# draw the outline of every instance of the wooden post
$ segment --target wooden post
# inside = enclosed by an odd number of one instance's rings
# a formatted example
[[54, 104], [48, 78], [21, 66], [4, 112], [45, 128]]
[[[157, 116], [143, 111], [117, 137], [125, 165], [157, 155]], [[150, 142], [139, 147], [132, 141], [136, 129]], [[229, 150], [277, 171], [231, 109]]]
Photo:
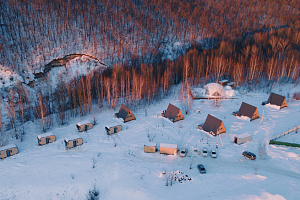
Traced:
[[264, 115], [264, 111], [265, 107], [263, 110], [263, 112], [261, 122], [262, 125]]

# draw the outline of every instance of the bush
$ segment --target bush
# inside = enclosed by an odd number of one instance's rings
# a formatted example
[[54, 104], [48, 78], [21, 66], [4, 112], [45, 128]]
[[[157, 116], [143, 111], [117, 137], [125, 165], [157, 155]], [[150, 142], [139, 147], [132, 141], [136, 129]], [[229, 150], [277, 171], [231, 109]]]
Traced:
[[298, 100], [300, 100], [300, 92], [297, 92], [293, 94], [293, 99]]
[[92, 190], [90, 189], [87, 196], [87, 200], [99, 200], [100, 198], [100, 193], [98, 188], [96, 188], [95, 184], [94, 187]]

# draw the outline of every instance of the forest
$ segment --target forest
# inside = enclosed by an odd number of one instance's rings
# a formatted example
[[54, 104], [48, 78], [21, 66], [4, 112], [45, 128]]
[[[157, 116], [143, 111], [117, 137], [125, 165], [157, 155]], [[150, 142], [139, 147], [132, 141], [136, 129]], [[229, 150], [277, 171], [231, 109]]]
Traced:
[[[236, 87], [246, 85], [253, 88], [263, 82], [270, 84], [274, 82], [299, 82], [300, 62], [300, 5], [297, 0], [191, 0], [187, 1], [177, 0], [146, 0], [122, 1], [118, 0], [88, 1], [64, 1], [60, 0], [26, 1], [1, 1], [0, 8], [0, 64], [23, 76], [27, 74], [41, 69], [53, 59], [74, 53], [84, 53], [94, 56], [111, 67], [103, 70], [93, 71], [66, 82], [62, 76], [57, 87], [50, 90], [33, 89], [21, 82], [4, 93], [0, 108], [2, 113], [7, 113], [8, 124], [0, 117], [1, 136], [7, 132], [19, 139], [25, 133], [24, 122], [36, 119], [41, 122], [41, 130], [45, 131], [55, 123], [63, 125], [71, 118], [81, 116], [94, 112], [92, 108], [96, 106], [100, 112], [105, 108], [117, 108], [122, 103], [134, 106], [150, 104], [154, 100], [158, 100], [169, 94], [173, 85], [181, 85], [180, 95], [182, 101], [189, 101], [191, 87], [198, 86], [225, 78], [235, 82]], [[164, 59], [164, 48], [178, 41], [186, 47], [180, 50], [180, 55], [174, 59]]]

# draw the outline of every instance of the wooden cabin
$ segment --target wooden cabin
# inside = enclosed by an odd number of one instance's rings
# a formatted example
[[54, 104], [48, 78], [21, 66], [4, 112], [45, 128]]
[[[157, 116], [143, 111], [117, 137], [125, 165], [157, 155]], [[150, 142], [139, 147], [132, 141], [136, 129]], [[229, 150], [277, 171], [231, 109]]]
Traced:
[[111, 135], [118, 132], [122, 130], [122, 126], [120, 125], [116, 125], [114, 126], [106, 126], [105, 129], [108, 135]]
[[288, 106], [287, 105], [286, 97], [281, 95], [277, 94], [271, 92], [267, 102], [263, 102], [262, 105], [268, 104], [275, 105], [280, 107], [280, 109]]
[[160, 147], [159, 151], [160, 149], [160, 154], [166, 154], [173, 155], [177, 155], [177, 146], [176, 144], [172, 144], [160, 143]]
[[157, 152], [156, 151], [156, 143], [149, 143], [151, 142], [147, 143], [144, 145], [144, 152], [153, 153]]
[[177, 107], [171, 104], [169, 104], [167, 110], [163, 111], [162, 116], [167, 118], [171, 120], [173, 122], [180, 121], [178, 120], [183, 120], [184, 118], [184, 117], [180, 109]]
[[93, 123], [92, 123], [89, 121], [83, 121], [76, 124], [77, 129], [81, 132], [89, 130], [93, 128]]
[[250, 121], [254, 120], [258, 118], [259, 118], [259, 116], [258, 112], [257, 107], [255, 107], [251, 105], [244, 102], [242, 102], [242, 104], [238, 112], [233, 112], [233, 115], [238, 116], [245, 116], [250, 118]]
[[208, 115], [205, 122], [203, 126], [199, 125], [198, 124], [198, 128], [205, 131], [210, 133], [210, 134], [214, 135], [214, 136], [222, 133], [226, 133], [226, 130], [223, 122], [217, 118], [209, 114]]
[[14, 155], [18, 153], [18, 149], [16, 145], [15, 144], [11, 144], [9, 145], [5, 145], [7, 146], [0, 147], [0, 158], [3, 159], [10, 156]]
[[136, 119], [134, 115], [130, 109], [128, 107], [123, 104], [122, 104], [120, 108], [118, 113], [115, 113], [115, 116], [118, 118], [122, 119], [124, 123], [129, 121], [134, 120]]
[[54, 142], [56, 139], [55, 135], [50, 132], [48, 133], [42, 134], [37, 137], [39, 145], [43, 145]]
[[73, 136], [68, 138], [67, 138], [63, 141], [65, 141], [65, 144], [66, 148], [70, 149], [72, 148], [83, 144], [83, 139], [78, 136]]

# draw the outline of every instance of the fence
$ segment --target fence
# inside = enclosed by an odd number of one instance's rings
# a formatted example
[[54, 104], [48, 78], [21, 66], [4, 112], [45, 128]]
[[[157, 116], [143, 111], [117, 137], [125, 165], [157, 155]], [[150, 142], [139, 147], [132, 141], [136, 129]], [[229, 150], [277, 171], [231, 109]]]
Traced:
[[293, 131], [298, 130], [300, 128], [300, 124], [299, 126], [295, 127], [294, 128], [287, 131], [278, 136], [277, 136], [269, 141], [269, 144], [282, 145], [287, 146], [296, 147], [300, 148], [300, 144], [292, 143], [285, 142], [275, 141], [278, 139], [281, 137], [282, 137], [292, 132]]

